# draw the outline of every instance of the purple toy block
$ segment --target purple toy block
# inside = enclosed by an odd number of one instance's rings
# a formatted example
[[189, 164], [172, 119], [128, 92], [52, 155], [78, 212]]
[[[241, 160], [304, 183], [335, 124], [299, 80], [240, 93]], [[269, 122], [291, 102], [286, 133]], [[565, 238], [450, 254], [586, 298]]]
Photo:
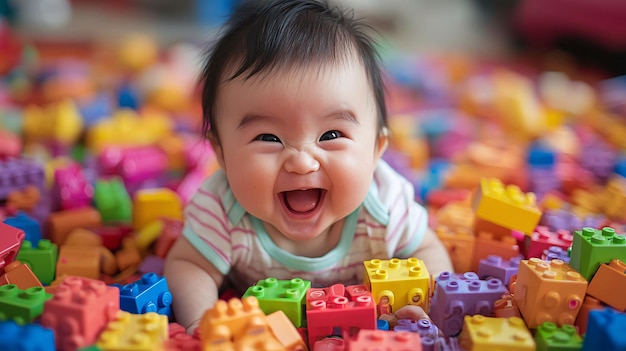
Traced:
[[556, 259], [562, 260], [565, 263], [569, 264], [570, 258], [567, 250], [564, 250], [563, 248], [556, 246], [552, 246], [548, 249], [544, 250], [543, 254], [541, 258], [543, 260], [550, 261]]
[[584, 142], [581, 148], [581, 152], [579, 156], [581, 166], [590, 171], [600, 180], [604, 180], [611, 175], [617, 163], [618, 157], [618, 153], [616, 149], [599, 137], [594, 137]]
[[481, 259], [479, 265], [477, 272], [478, 276], [482, 279], [492, 278], [496, 278], [503, 282], [504, 285], [507, 286], [511, 277], [517, 273], [520, 264], [521, 258], [517, 257], [512, 258], [509, 260], [505, 260], [501, 257], [496, 255], [490, 255], [485, 259]]
[[155, 273], [158, 275], [162, 275], [164, 266], [164, 258], [152, 255], [148, 255], [150, 256], [145, 257], [138, 268], [138, 272], [142, 274], [149, 273]]
[[146, 273], [140, 279], [133, 283], [122, 286], [118, 284], [112, 284], [120, 290], [120, 309], [134, 314], [141, 314], [149, 312], [156, 312], [163, 315], [171, 316], [171, 309], [172, 297], [165, 277], [161, 277], [154, 273]]
[[0, 160], [0, 199], [6, 199], [10, 192], [16, 190], [21, 190], [30, 185], [34, 185], [40, 192], [44, 193], [44, 171], [42, 165], [37, 162], [37, 161], [24, 158], [11, 158], [4, 160]]
[[499, 279], [479, 280], [477, 274], [463, 275], [465, 279], [459, 279], [457, 275], [452, 274], [448, 272], [443, 272], [437, 277], [429, 315], [434, 323], [438, 326], [445, 336], [454, 336], [460, 332], [464, 323], [464, 316], [478, 314], [490, 317], [494, 316], [494, 305], [495, 301], [501, 298], [507, 291], [506, 287]]
[[605, 220], [605, 216], [598, 214], [591, 214], [581, 217], [570, 210], [566, 209], [552, 209], [550, 210], [546, 210], [541, 220], [541, 224], [552, 231], [566, 230], [571, 232], [584, 227], [589, 227], [598, 228]]

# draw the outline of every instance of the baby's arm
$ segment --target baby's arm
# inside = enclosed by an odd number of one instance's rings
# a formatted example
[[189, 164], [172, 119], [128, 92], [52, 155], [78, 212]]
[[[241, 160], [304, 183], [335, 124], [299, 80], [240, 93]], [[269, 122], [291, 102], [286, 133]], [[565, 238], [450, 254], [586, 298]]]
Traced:
[[206, 310], [213, 307], [218, 298], [218, 290], [224, 278], [221, 272], [195, 249], [185, 237], [180, 237], [169, 251], [165, 264], [164, 271], [173, 299], [173, 307], [176, 321], [187, 329], [190, 334], [199, 324], [201, 318]]
[[432, 277], [436, 277], [441, 273], [445, 271], [453, 272], [454, 271], [452, 263], [447, 250], [432, 229], [427, 228], [425, 235], [422, 242], [415, 252], [411, 256], [422, 260]]

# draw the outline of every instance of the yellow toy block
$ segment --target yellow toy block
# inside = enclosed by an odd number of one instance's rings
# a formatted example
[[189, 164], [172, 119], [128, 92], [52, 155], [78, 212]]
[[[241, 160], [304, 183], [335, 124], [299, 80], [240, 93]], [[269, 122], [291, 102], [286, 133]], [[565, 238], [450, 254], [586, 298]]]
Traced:
[[177, 193], [167, 188], [157, 188], [155, 189], [143, 189], [136, 192], [133, 204], [133, 226], [136, 231], [140, 231], [148, 224], [162, 217], [178, 220], [183, 220], [183, 208], [182, 201]]
[[514, 317], [508, 318], [497, 318], [487, 317], [480, 315], [465, 316], [462, 331], [459, 337], [459, 345], [463, 350], [470, 351], [498, 351], [502, 350], [513, 351], [533, 351], [536, 349], [535, 342], [530, 332], [521, 318]]
[[518, 186], [512, 185], [504, 186], [500, 180], [492, 178], [483, 178], [473, 200], [473, 208], [477, 217], [509, 229], [515, 229], [531, 235], [540, 220], [542, 213], [537, 206], [535, 194], [531, 192], [524, 194]]
[[545, 322], [551, 322], [561, 326], [565, 324], [574, 324], [587, 290], [587, 280], [567, 264], [560, 260], [553, 260], [549, 262], [536, 258], [532, 258], [528, 260], [521, 260], [515, 284], [512, 290], [513, 297], [528, 327], [533, 329]]
[[[368, 261], [364, 261], [364, 284], [369, 287], [377, 306], [380, 306], [382, 300], [385, 296], [391, 306], [392, 312], [406, 305], [417, 305], [428, 311], [430, 279], [430, 275], [423, 261], [413, 257], [406, 259], [393, 258], [389, 260], [372, 259]], [[381, 313], [380, 308], [378, 313]]]
[[96, 344], [102, 351], [143, 351], [162, 350], [162, 345], [168, 338], [168, 321], [167, 316], [151, 312], [144, 314], [133, 314], [123, 311], [119, 311], [113, 321], [109, 322], [104, 330], [100, 335]]
[[119, 109], [111, 118], [100, 121], [89, 129], [87, 136], [87, 146], [92, 152], [97, 153], [107, 146], [115, 145], [118, 146], [138, 146], [155, 145], [173, 130], [172, 123], [167, 116], [156, 114], [148, 116], [139, 116], [135, 111], [128, 109]]
[[256, 325], [259, 319], [265, 323], [265, 315], [260, 308], [256, 297], [251, 296], [241, 299], [233, 298], [228, 301], [218, 300], [212, 309], [207, 310], [202, 317], [199, 328], [200, 328], [201, 344], [204, 350], [217, 349], [219, 344], [220, 349], [229, 350], [228, 346], [241, 335], [244, 335], [248, 329], [250, 324]]

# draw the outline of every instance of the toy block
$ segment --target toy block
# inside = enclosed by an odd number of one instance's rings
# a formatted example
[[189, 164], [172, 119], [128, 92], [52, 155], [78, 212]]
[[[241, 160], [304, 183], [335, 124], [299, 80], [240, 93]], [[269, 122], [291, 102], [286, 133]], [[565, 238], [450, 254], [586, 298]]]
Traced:
[[178, 220], [182, 220], [182, 202], [178, 195], [173, 191], [165, 188], [141, 190], [135, 194], [133, 204], [133, 226], [136, 231], [140, 230], [149, 223], [162, 217]]
[[509, 260], [518, 257], [520, 254], [516, 239], [511, 236], [507, 237], [503, 237], [499, 240], [495, 240], [490, 233], [482, 232], [477, 234], [475, 241], [474, 255], [472, 259], [471, 270], [469, 271], [476, 272], [482, 259], [486, 259], [491, 255], [496, 255], [505, 260]]
[[183, 225], [182, 221], [178, 220], [171, 219], [165, 218], [160, 219], [164, 222], [164, 227], [162, 232], [158, 238], [154, 247], [154, 252], [157, 256], [165, 258], [170, 249], [178, 238], [182, 235]]
[[535, 335], [536, 351], [579, 351], [582, 347], [583, 339], [578, 333], [573, 325], [566, 324], [561, 327], [557, 327], [553, 322], [545, 322], [538, 326]]
[[284, 312], [279, 310], [267, 315], [266, 322], [271, 333], [282, 346], [287, 350], [307, 350], [305, 342], [296, 328]]
[[535, 343], [531, 334], [524, 323], [524, 320], [515, 317], [509, 318], [492, 318], [478, 315], [472, 316], [465, 316], [462, 331], [459, 337], [459, 346], [466, 351], [495, 351], [500, 350], [523, 351], [535, 351]]
[[392, 312], [406, 305], [415, 305], [420, 306], [427, 312], [430, 293], [430, 275], [422, 260], [412, 257], [405, 259], [392, 258], [388, 260], [372, 259], [374, 260], [364, 261], [364, 284], [368, 287], [377, 306], [381, 304], [383, 299], [386, 298], [387, 303], [391, 305]]
[[521, 259], [518, 257], [514, 257], [509, 260], [505, 260], [501, 257], [496, 255], [490, 255], [485, 259], [481, 259], [478, 268], [477, 273], [480, 279], [495, 278], [500, 279], [504, 285], [508, 285], [510, 278], [517, 273]]
[[397, 325], [392, 329], [397, 332], [400, 331], [414, 332], [419, 334], [421, 338], [428, 336], [435, 338], [439, 337], [439, 329], [430, 320], [426, 318], [419, 319], [421, 320], [400, 319], [397, 321]]
[[[259, 317], [252, 317], [247, 324], [244, 332], [236, 337], [234, 341], [232, 350], [263, 350], [267, 351], [271, 350], [282, 351], [292, 350], [284, 347], [271, 332], [265, 320]], [[222, 343], [229, 346], [231, 342], [228, 338], [224, 338]], [[207, 349], [213, 349], [214, 346], [221, 347], [220, 343], [214, 343], [211, 348], [204, 348]]]
[[99, 226], [103, 223], [99, 212], [95, 209], [91, 207], [84, 207], [84, 208], [60, 211], [51, 213], [47, 221], [47, 229], [49, 237], [53, 242], [59, 245], [63, 245], [68, 234], [77, 228]]
[[96, 247], [80, 246], [71, 246], [63, 245], [60, 247], [58, 260], [56, 266], [56, 276], [58, 277], [64, 275], [78, 276], [93, 279], [98, 279], [100, 276], [100, 257], [101, 255], [100, 248]]
[[572, 244], [573, 240], [573, 236], [568, 230], [557, 230], [556, 232], [550, 231], [546, 226], [538, 226], [534, 232], [528, 237], [526, 239], [524, 256], [527, 258], [541, 258], [543, 252], [551, 247], [555, 246], [567, 250]]
[[603, 351], [622, 351], [626, 350], [626, 339], [624, 336], [624, 327], [626, 324], [626, 314], [617, 312], [609, 308], [605, 309], [595, 310], [590, 311], [587, 329], [583, 342], [582, 351], [602, 350]]
[[587, 281], [576, 271], [562, 261], [558, 260], [553, 260], [549, 262], [543, 261], [537, 258], [521, 261], [515, 284], [512, 293], [521, 313], [529, 328], [535, 328], [544, 322], [553, 322], [560, 326], [567, 324], [573, 324], [580, 309], [587, 289]]
[[152, 145], [123, 147], [112, 145], [99, 152], [98, 159], [102, 173], [108, 175], [115, 175], [122, 178], [126, 187], [132, 195], [134, 192], [132, 189], [144, 182], [156, 179], [163, 175], [168, 167], [168, 161], [166, 153], [156, 145]]
[[41, 315], [44, 308], [45, 301], [51, 298], [51, 294], [46, 293], [43, 287], [32, 287], [24, 290], [20, 289], [14, 284], [0, 285], [0, 321], [14, 320], [18, 324], [23, 325], [28, 323], [32, 323], [35, 319]]
[[56, 337], [56, 345], [58, 349], [71, 351], [76, 349], [94, 344], [98, 336], [109, 322], [114, 319], [119, 311], [120, 298], [118, 289], [114, 287], [109, 287], [102, 281], [82, 277], [66, 276], [63, 280], [50, 300], [46, 301], [40, 322], [44, 326], [54, 330]]
[[602, 304], [599, 300], [591, 296], [587, 295], [584, 300], [581, 308], [577, 316], [576, 320], [574, 324], [577, 328], [581, 336], [586, 333], [587, 327], [588, 322], [589, 312], [593, 310], [603, 309], [607, 307]]
[[67, 210], [85, 207], [90, 205], [92, 201], [94, 193], [94, 187], [88, 183], [81, 167], [76, 161], [71, 161], [63, 167], [56, 168], [54, 171], [54, 184], [52, 188], [52, 194], [56, 197], [60, 210]]
[[177, 323], [170, 323], [168, 326], [168, 339], [162, 344], [163, 351], [201, 351], [200, 344], [200, 340], [192, 335], [186, 333], [185, 328], [181, 325]]
[[1, 223], [0, 224], [0, 274], [4, 273], [4, 267], [15, 260], [25, 238], [25, 234], [23, 230]]
[[32, 242], [36, 242], [42, 239], [41, 227], [38, 221], [22, 211], [18, 211], [14, 216], [9, 217], [4, 220], [4, 224], [17, 228], [22, 229], [26, 235], [24, 240], [28, 240]]
[[602, 264], [589, 284], [587, 291], [587, 294], [616, 309], [622, 312], [626, 312], [626, 263], [619, 260], [611, 260], [610, 264]]
[[586, 279], [591, 280], [601, 264], [608, 263], [614, 259], [618, 259], [622, 261], [626, 261], [626, 236], [616, 234], [614, 229], [609, 227], [605, 227], [600, 230], [589, 228], [584, 228], [580, 231], [576, 231], [574, 235], [570, 257], [570, 265]]
[[121, 179], [117, 177], [112, 177], [111, 179], [105, 180], [98, 180], [96, 183], [94, 193], [94, 201], [95, 207], [101, 215], [103, 223], [130, 223], [132, 220], [132, 200]]
[[307, 309], [306, 313], [307, 319], [308, 341], [308, 345], [314, 345], [317, 340], [333, 334], [336, 330], [340, 330], [341, 333], [346, 332], [352, 333], [358, 330], [367, 329], [373, 330], [376, 329], [376, 306], [372, 296], [367, 287], [362, 285], [350, 286], [345, 286], [338, 283], [327, 288], [312, 288], [307, 291]]
[[390, 330], [390, 328], [389, 321], [382, 319], [378, 319], [377, 321], [377, 325], [376, 329], [379, 330]]
[[475, 244], [475, 237], [469, 228], [460, 228], [452, 229], [448, 227], [440, 225], [436, 227], [435, 232], [445, 247], [449, 255], [453, 265], [454, 271], [461, 272], [471, 271], [474, 254]]
[[541, 225], [546, 227], [552, 231], [566, 230], [570, 232], [586, 227], [599, 228], [606, 218], [603, 215], [590, 212], [577, 207], [575, 207], [570, 209], [562, 208], [546, 210], [541, 220]]
[[110, 250], [118, 250], [122, 245], [122, 240], [127, 237], [130, 236], [133, 230], [130, 225], [117, 224], [119, 225], [111, 225], [96, 227], [91, 227], [85, 228], [101, 237], [102, 241], [102, 245], [106, 248]]
[[553, 246], [548, 249], [544, 251], [541, 257], [542, 260], [546, 261], [550, 261], [556, 259], [562, 260], [565, 263], [569, 264], [570, 260], [569, 254], [569, 250], [556, 246]]
[[47, 351], [56, 351], [54, 340], [54, 334], [52, 330], [43, 327], [37, 324], [30, 324], [22, 326], [19, 325], [13, 321], [7, 321], [5, 322], [0, 322], [0, 344], [3, 350], [12, 351], [28, 350]]
[[159, 349], [164, 341], [168, 340], [168, 326], [167, 317], [151, 312], [143, 314], [133, 314], [122, 311], [118, 311], [114, 319], [109, 322], [99, 336], [96, 345], [105, 351], [118, 351], [129, 350], [138, 351], [142, 350], [149, 351]]
[[106, 248], [101, 246], [99, 247], [100, 253], [100, 266], [101, 272], [108, 275], [112, 275], [118, 272], [118, 268], [116, 258], [114, 254], [110, 250]]
[[266, 315], [277, 311], [282, 310], [296, 327], [300, 327], [305, 326], [304, 314], [306, 303], [306, 292], [311, 286], [311, 282], [300, 278], [294, 278], [290, 280], [281, 280], [271, 277], [259, 281], [254, 285], [248, 288], [242, 297], [253, 296], [257, 298], [260, 307]]
[[8, 199], [9, 194], [14, 191], [18, 190], [20, 191], [25, 189], [29, 186], [33, 186], [41, 192], [44, 188], [44, 171], [42, 165], [37, 161], [33, 159], [23, 158], [9, 158], [0, 160], [0, 199]]
[[346, 346], [344, 340], [338, 337], [330, 337], [316, 341], [312, 348], [313, 351], [344, 351]]
[[138, 249], [136, 245], [136, 241], [134, 237], [127, 237], [122, 240], [122, 247], [120, 250], [116, 251], [115, 255], [119, 270], [123, 271], [131, 267], [135, 267], [135, 269], [140, 265], [141, 261], [141, 254]]
[[165, 277], [161, 277], [154, 273], [147, 273], [142, 276], [140, 280], [134, 282], [123, 286], [119, 285], [115, 285], [120, 291], [120, 308], [124, 311], [137, 314], [141, 314], [151, 312], [155, 312], [162, 315], [171, 316], [171, 311], [172, 297]]
[[165, 259], [159, 256], [149, 255], [144, 258], [138, 268], [138, 273], [142, 274], [151, 273], [149, 272], [155, 273], [158, 275], [163, 275], [163, 270], [165, 262]]
[[471, 191], [467, 189], [434, 189], [429, 191], [426, 199], [427, 206], [431, 208], [437, 209], [441, 208], [446, 205], [453, 202], [460, 202], [468, 200], [471, 196]]
[[17, 260], [27, 264], [38, 279], [43, 284], [48, 285], [54, 280], [56, 268], [56, 264], [58, 259], [58, 246], [47, 239], [42, 239], [37, 242], [37, 246], [35, 248], [30, 241], [24, 241], [21, 248], [18, 253]]
[[213, 307], [204, 313], [198, 328], [201, 338], [201, 348], [206, 349], [214, 344], [223, 344], [225, 340], [231, 341], [244, 334], [252, 320], [265, 319], [265, 315], [260, 308], [258, 301], [253, 295], [242, 299], [232, 298], [227, 302], [223, 300], [218, 300]]
[[494, 239], [499, 240], [502, 238], [511, 236], [512, 230], [510, 229], [496, 224], [478, 217], [474, 218], [474, 223], [473, 232], [476, 234], [484, 232], [490, 234]]
[[397, 332], [377, 330], [360, 330], [355, 338], [348, 340], [347, 350], [350, 351], [386, 350], [412, 350], [421, 351], [421, 343], [419, 334], [407, 332]]
[[461, 202], [453, 202], [448, 204], [437, 211], [435, 216], [437, 225], [441, 225], [450, 228], [463, 228], [471, 231], [473, 230], [475, 218], [473, 210], [468, 200]]
[[71, 231], [67, 236], [65, 240], [64, 245], [71, 246], [94, 246], [98, 247], [102, 246], [103, 239], [97, 234], [89, 230], [82, 228], [76, 228]]
[[435, 290], [431, 302], [431, 306], [429, 315], [432, 320], [439, 328], [445, 336], [452, 336], [459, 333], [463, 324], [463, 317], [467, 315], [473, 315], [477, 314], [484, 315], [489, 317], [494, 315], [494, 302], [507, 292], [506, 286], [498, 279], [480, 280], [477, 274], [470, 272], [460, 275], [455, 275], [449, 272], [443, 272], [435, 279]]
[[508, 318], [515, 317], [520, 318], [522, 317], [520, 313], [519, 309], [514, 300], [512, 295], [508, 294], [504, 294], [501, 299], [499, 299], [494, 302], [494, 313], [495, 317], [500, 318]]
[[0, 276], [0, 285], [10, 284], [14, 284], [20, 289], [24, 290], [33, 287], [44, 287], [32, 271], [29, 266], [16, 260], [5, 266], [5, 271], [4, 275]]
[[475, 195], [473, 201], [473, 206], [476, 216], [493, 223], [514, 230], [519, 230], [527, 234], [531, 234], [539, 222], [542, 213], [538, 208], [536, 204], [536, 199], [533, 193], [523, 193], [518, 186], [512, 185], [505, 186], [500, 180], [491, 178], [485, 178], [480, 181], [480, 186]]

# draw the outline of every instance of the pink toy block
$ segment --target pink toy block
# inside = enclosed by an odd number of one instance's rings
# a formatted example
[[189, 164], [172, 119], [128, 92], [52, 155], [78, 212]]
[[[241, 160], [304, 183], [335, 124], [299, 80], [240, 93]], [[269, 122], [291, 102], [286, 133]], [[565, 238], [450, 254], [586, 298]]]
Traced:
[[312, 348], [313, 351], [345, 351], [345, 343], [343, 339], [336, 337], [338, 338], [329, 338], [323, 339], [316, 341]]
[[534, 232], [530, 235], [530, 240], [527, 239], [527, 244], [519, 247], [526, 247], [525, 258], [541, 258], [544, 250], [548, 250], [551, 246], [556, 246], [566, 250], [572, 245], [573, 235], [567, 230], [550, 231], [548, 227], [542, 226], [538, 226]]
[[376, 307], [373, 299], [366, 286], [345, 286], [340, 284], [336, 284], [328, 288], [313, 288], [308, 290], [306, 296], [307, 314], [308, 342], [309, 345], [314, 345], [316, 341], [333, 334], [339, 329], [343, 332], [353, 333], [358, 330], [368, 329], [375, 330], [377, 325], [376, 318]]
[[86, 181], [84, 174], [80, 166], [75, 162], [71, 162], [65, 167], [54, 170], [55, 194], [59, 202], [59, 205], [62, 210], [67, 210], [89, 206], [94, 196], [94, 187]]
[[411, 350], [420, 351], [422, 350], [420, 338], [419, 334], [404, 331], [398, 332], [378, 330], [360, 330], [356, 338], [349, 340], [348, 344], [347, 351], [358, 351], [381, 350]]
[[116, 318], [116, 314], [120, 309], [120, 294], [117, 288], [108, 286], [102, 281], [79, 277], [68, 276], [64, 278], [62, 283], [58, 286], [53, 297], [44, 304], [44, 309], [41, 319], [41, 324], [55, 331], [57, 348], [62, 351], [73, 351], [79, 348], [94, 344], [98, 336], [106, 325]]
[[0, 274], [3, 274], [5, 266], [14, 261], [18, 253], [25, 238], [25, 234], [23, 230], [10, 226], [0, 222]]

